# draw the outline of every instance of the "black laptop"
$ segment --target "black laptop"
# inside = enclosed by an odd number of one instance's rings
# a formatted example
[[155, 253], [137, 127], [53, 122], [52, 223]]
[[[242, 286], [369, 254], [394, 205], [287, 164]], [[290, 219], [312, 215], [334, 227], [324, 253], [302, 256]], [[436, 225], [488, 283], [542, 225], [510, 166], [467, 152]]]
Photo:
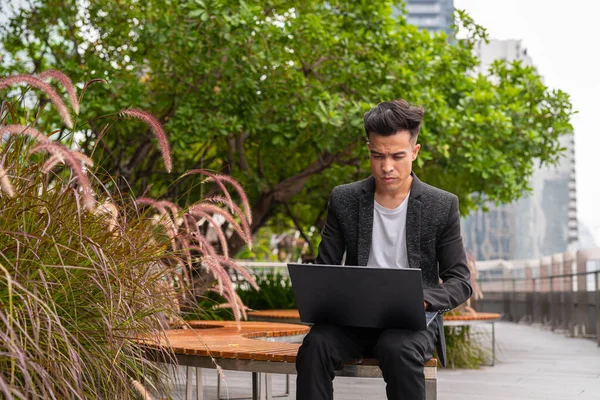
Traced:
[[406, 269], [306, 264], [287, 264], [302, 323], [327, 323], [348, 326], [380, 328], [398, 328], [416, 330], [425, 330], [438, 313], [436, 312], [425, 312], [423, 294], [421, 269]]

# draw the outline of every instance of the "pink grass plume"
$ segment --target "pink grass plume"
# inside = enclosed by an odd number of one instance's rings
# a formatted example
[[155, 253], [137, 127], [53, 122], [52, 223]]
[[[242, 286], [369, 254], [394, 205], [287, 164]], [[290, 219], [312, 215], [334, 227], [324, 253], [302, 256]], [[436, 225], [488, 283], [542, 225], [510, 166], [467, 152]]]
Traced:
[[10, 197], [14, 197], [15, 196], [15, 192], [7, 173], [1, 166], [0, 169], [0, 186], [5, 193]]
[[63, 121], [66, 126], [71, 129], [73, 128], [73, 122], [65, 104], [53, 87], [39, 78], [31, 75], [14, 75], [0, 79], [0, 89], [4, 89], [20, 83], [24, 83], [43, 91], [49, 98], [52, 103], [56, 106]]
[[233, 217], [230, 213], [223, 209], [213, 204], [209, 204], [205, 202], [201, 202], [194, 204], [189, 208], [189, 212], [194, 215], [199, 212], [218, 214], [224, 217], [226, 221], [230, 224], [236, 233], [247, 243], [251, 243], [251, 233], [243, 229], [237, 221]]
[[203, 175], [208, 177], [207, 182], [215, 182], [219, 187], [225, 196], [227, 200], [229, 206], [233, 209], [233, 202], [228, 190], [217, 176], [217, 175], [207, 171], [203, 169], [195, 169], [187, 171], [178, 178], [180, 179], [190, 175]]
[[228, 258], [219, 256], [218, 259], [221, 264], [231, 268], [235, 270], [242, 275], [255, 290], [259, 291], [260, 289], [255, 279], [251, 274], [250, 270], [238, 264], [235, 260]]
[[205, 202], [201, 202], [193, 205], [189, 209], [192, 214], [200, 210], [207, 213], [219, 214], [222, 215], [225, 219], [233, 228], [246, 243], [250, 244], [252, 239], [251, 238], [251, 233], [249, 230], [242, 228], [239, 223], [235, 220], [231, 214], [225, 210], [213, 204], [209, 204]]
[[207, 182], [217, 179], [222, 182], [226, 182], [232, 185], [238, 194], [242, 202], [242, 205], [244, 209], [245, 214], [249, 224], [253, 223], [252, 222], [252, 215], [248, 199], [246, 194], [242, 187], [237, 180], [228, 175], [222, 174], [215, 174], [215, 176], [208, 179], [207, 178]]
[[64, 163], [64, 159], [59, 155], [53, 155], [43, 164], [42, 169], [42, 173], [47, 174], [59, 164]]
[[50, 153], [51, 155], [60, 157], [71, 169], [75, 174], [82, 189], [84, 204], [89, 211], [93, 211], [95, 207], [95, 201], [93, 197], [93, 192], [88, 178], [83, 168], [81, 159], [74, 154], [77, 153], [69, 149], [65, 146], [55, 142], [51, 142], [53, 143], [39, 144], [30, 150], [31, 153], [46, 152]]
[[[52, 156], [43, 164], [42, 168], [42, 172], [46, 174], [50, 172], [56, 165], [64, 163], [65, 161], [60, 154], [57, 154]], [[81, 152], [73, 151], [72, 153], [74, 157], [78, 159], [81, 163], [87, 167], [92, 167], [94, 164], [92, 160]]]
[[175, 238], [178, 233], [178, 227], [174, 219], [175, 217], [170, 215], [166, 208], [158, 201], [148, 197], [140, 197], [135, 200], [139, 204], [143, 204], [148, 205], [154, 208], [158, 211], [160, 216], [157, 221], [167, 230], [170, 239], [174, 249], [176, 248], [176, 243]]
[[121, 115], [130, 116], [145, 122], [152, 130], [159, 143], [159, 145], [163, 158], [165, 166], [168, 172], [172, 172], [172, 167], [171, 152], [166, 135], [159, 121], [149, 113], [141, 110], [133, 109], [122, 109], [120, 112]]
[[[243, 230], [246, 232], [247, 237], [251, 238], [251, 232], [249, 224], [247, 219], [239, 207], [235, 204], [231, 204], [231, 208], [233, 212], [239, 216]], [[227, 199], [221, 196], [214, 196], [206, 199], [207, 202], [211, 202], [223, 204], [228, 204]], [[252, 244], [251, 242], [247, 242], [248, 246], [251, 248]]]
[[5, 125], [0, 127], [0, 135], [6, 134], [15, 135], [26, 135], [36, 140], [42, 144], [47, 144], [52, 142], [47, 136], [40, 132], [36, 129], [25, 125]]
[[200, 218], [204, 218], [210, 225], [212, 225], [219, 239], [222, 248], [223, 254], [227, 257], [229, 257], [227, 240], [223, 231], [222, 226], [217, 223], [211, 215], [200, 207], [196, 207], [190, 210], [190, 215], [194, 215]]
[[64, 87], [67, 92], [72, 107], [76, 115], [78, 115], [80, 109], [79, 102], [75, 88], [71, 80], [67, 75], [60, 71], [54, 70], [48, 70], [39, 74], [38, 77], [43, 80], [53, 79], [57, 81]]

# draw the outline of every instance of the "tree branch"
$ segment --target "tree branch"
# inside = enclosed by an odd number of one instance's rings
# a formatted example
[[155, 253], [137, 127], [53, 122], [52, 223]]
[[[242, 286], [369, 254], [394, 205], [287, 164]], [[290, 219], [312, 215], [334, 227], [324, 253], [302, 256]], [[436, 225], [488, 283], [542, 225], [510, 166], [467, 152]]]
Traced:
[[125, 169], [129, 175], [145, 160], [149, 153], [152, 147], [152, 143], [148, 140], [143, 142], [137, 147]]
[[259, 146], [257, 153], [257, 167], [258, 177], [260, 178], [264, 178], [264, 172], [262, 160], [260, 147]]
[[229, 165], [227, 173], [231, 174], [233, 170], [235, 146], [236, 146], [235, 141], [235, 137], [234, 139], [233, 135], [229, 135], [227, 139], [228, 149], [228, 165]]
[[321, 64], [327, 61], [333, 60], [338, 58], [339, 57], [328, 56], [325, 56], [321, 57], [310, 65], [308, 67], [301, 59], [300, 61], [301, 65], [301, 69], [305, 77], [309, 77], [311, 75], [316, 75], [318, 76], [315, 71]]
[[312, 176], [328, 168], [335, 162], [344, 156], [349, 154], [354, 146], [354, 143], [341, 152], [336, 154], [326, 153], [319, 155], [318, 159], [305, 168], [303, 171], [296, 175], [286, 179], [276, 185], [273, 189], [275, 200], [279, 202], [284, 202], [301, 191], [306, 181]]
[[[341, 152], [334, 154], [326, 153], [322, 155], [315, 161], [306, 167], [302, 172], [279, 183], [269, 190], [262, 192], [256, 202], [253, 203], [252, 208], [253, 221], [250, 228], [253, 233], [262, 227], [275, 212], [277, 203], [284, 203], [295, 195], [301, 192], [306, 181], [312, 176], [328, 168], [339, 159], [349, 154], [355, 145], [354, 143]], [[234, 254], [244, 245], [243, 241], [236, 236], [230, 238], [230, 245], [231, 253]]]
[[310, 253], [312, 255], [314, 255], [314, 248], [312, 243], [308, 237], [305, 233], [300, 223], [297, 218], [292, 212], [288, 204], [289, 203], [284, 203], [284, 207], [286, 212], [288, 215], [292, 220], [297, 230], [299, 231], [301, 235], [308, 244]]
[[240, 135], [235, 137], [236, 150], [240, 157], [238, 165], [242, 171], [249, 171], [250, 169], [246, 156], [244, 146], [245, 141], [249, 136], [247, 132], [242, 132]]

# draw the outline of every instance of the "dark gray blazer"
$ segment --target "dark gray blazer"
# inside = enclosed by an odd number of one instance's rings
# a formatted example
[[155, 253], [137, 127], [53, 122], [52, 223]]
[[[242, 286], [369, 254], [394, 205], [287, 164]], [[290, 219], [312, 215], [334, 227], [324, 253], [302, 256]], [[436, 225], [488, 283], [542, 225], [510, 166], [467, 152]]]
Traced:
[[[420, 268], [422, 273], [425, 301], [430, 305], [427, 310], [444, 312], [452, 309], [469, 299], [472, 293], [469, 270], [460, 231], [460, 218], [458, 206], [458, 198], [454, 195], [421, 182], [413, 173], [413, 178], [407, 210], [406, 226], [407, 255], [410, 268]], [[332, 190], [329, 201], [328, 212], [316, 262], [319, 264], [340, 265], [346, 252], [345, 265], [366, 266], [371, 248], [374, 207], [375, 180], [372, 176], [364, 180], [336, 187]], [[437, 316], [438, 338], [436, 345], [441, 364], [446, 366], [445, 341], [442, 315]]]

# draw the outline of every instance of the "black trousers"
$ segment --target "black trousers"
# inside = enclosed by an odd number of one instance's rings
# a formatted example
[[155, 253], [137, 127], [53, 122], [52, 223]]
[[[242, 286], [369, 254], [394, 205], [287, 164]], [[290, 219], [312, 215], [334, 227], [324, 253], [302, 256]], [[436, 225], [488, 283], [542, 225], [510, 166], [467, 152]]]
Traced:
[[397, 329], [380, 329], [347, 327], [332, 325], [315, 324], [305, 338], [299, 350], [296, 361], [297, 377], [297, 400], [333, 400], [333, 380], [335, 376], [334, 370], [343, 368], [345, 362], [363, 357], [373, 357], [377, 358], [386, 386], [387, 399], [392, 400], [425, 400], [424, 362], [431, 358], [436, 339], [436, 321], [433, 321], [426, 331], [413, 331]]

